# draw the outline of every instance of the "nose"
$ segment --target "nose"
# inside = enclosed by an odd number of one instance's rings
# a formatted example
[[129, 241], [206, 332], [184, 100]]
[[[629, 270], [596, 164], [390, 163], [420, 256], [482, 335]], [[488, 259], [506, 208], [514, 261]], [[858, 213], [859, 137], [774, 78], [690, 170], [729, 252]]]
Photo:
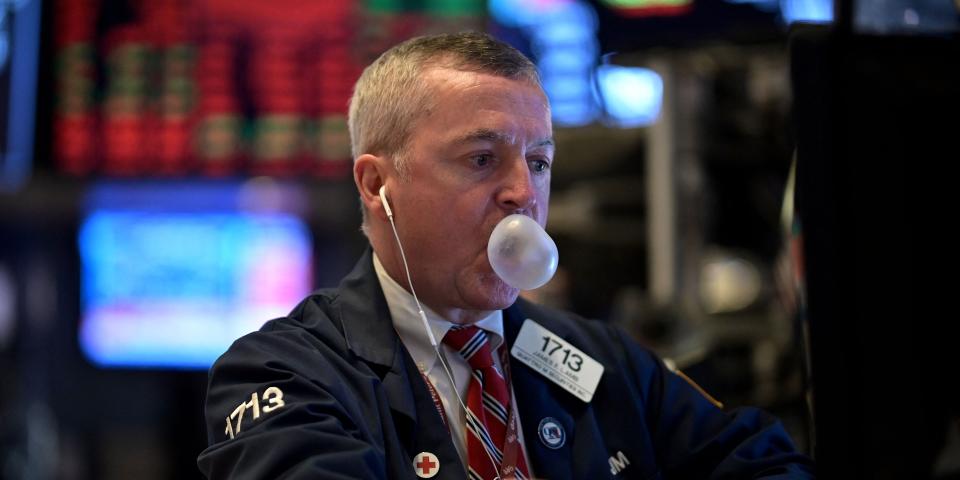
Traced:
[[516, 213], [529, 213], [537, 203], [537, 190], [533, 176], [525, 159], [519, 159], [507, 171], [503, 180], [502, 185], [497, 194], [497, 203], [505, 210]]

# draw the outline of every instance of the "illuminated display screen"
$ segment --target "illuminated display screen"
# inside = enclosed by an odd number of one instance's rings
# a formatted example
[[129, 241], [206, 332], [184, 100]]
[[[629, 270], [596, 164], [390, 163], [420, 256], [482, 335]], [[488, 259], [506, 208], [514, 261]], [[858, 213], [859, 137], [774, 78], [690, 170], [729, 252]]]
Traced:
[[[206, 368], [237, 338], [260, 327], [265, 320], [287, 314], [312, 289], [311, 264], [311, 237], [302, 220], [288, 213], [246, 212], [225, 208], [235, 192], [223, 188], [187, 194], [181, 192], [197, 192], [199, 187], [162, 186], [146, 190], [140, 186], [124, 207], [106, 207], [93, 200], [81, 226], [78, 239], [82, 268], [82, 318], [79, 339], [83, 351], [93, 363], [103, 366]], [[126, 192], [106, 186], [97, 193], [115, 200]], [[191, 203], [208, 204], [213, 208], [186, 207]], [[174, 203], [157, 200], [174, 197]]]
[[659, 75], [652, 70], [643, 68], [608, 65], [602, 65], [597, 68], [597, 79], [598, 89], [600, 93], [611, 124], [627, 128], [646, 126], [654, 123], [659, 114], [663, 95], [663, 82]]
[[40, 32], [41, 0], [23, 0], [14, 2], [6, 1], [0, 3], [0, 192], [16, 190], [28, 179], [33, 158], [34, 124]]
[[554, 125], [561, 127], [574, 127], [586, 125], [595, 121], [600, 113], [594, 97], [591, 77], [600, 53], [596, 40], [597, 22], [596, 14], [592, 6], [580, 0], [548, 0], [533, 2], [522, 0], [490, 0], [489, 9], [492, 17], [498, 24], [519, 29], [527, 36], [532, 47], [532, 55], [537, 64], [544, 89], [550, 101]]
[[350, 175], [350, 147], [345, 115], [353, 85], [364, 67], [392, 44], [422, 33], [482, 28], [483, 0], [274, 0], [53, 0], [52, 36], [56, 61], [53, 154], [59, 170], [73, 175], [102, 174], [113, 176], [174, 176], [197, 173], [208, 176], [245, 174], [290, 175], [308, 174], [325, 178], [340, 178]]
[[667, 15], [675, 15], [687, 13], [692, 9], [693, 0], [601, 0], [606, 4], [613, 8], [618, 12], [627, 16], [644, 16]]

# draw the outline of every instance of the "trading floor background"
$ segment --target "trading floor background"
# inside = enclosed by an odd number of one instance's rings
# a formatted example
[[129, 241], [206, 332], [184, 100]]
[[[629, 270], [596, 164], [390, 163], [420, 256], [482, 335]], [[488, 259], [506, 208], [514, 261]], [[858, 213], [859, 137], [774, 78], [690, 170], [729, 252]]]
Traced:
[[345, 103], [362, 68], [388, 47], [415, 34], [481, 29], [517, 47], [536, 62], [552, 105], [556, 149], [548, 230], [560, 248], [560, 268], [553, 282], [524, 295], [625, 329], [685, 372], [728, 407], [755, 404], [781, 417], [801, 449], [814, 455], [826, 478], [959, 478], [960, 462], [955, 364], [943, 326], [952, 318], [943, 282], [919, 269], [932, 267], [950, 279], [948, 199], [960, 100], [957, 0], [898, 1], [756, 0], [157, 0], [0, 0], [0, 478], [126, 479], [198, 478], [195, 457], [206, 445], [202, 409], [207, 367], [234, 339], [287, 312], [314, 288], [335, 285], [365, 248], [349, 150]]

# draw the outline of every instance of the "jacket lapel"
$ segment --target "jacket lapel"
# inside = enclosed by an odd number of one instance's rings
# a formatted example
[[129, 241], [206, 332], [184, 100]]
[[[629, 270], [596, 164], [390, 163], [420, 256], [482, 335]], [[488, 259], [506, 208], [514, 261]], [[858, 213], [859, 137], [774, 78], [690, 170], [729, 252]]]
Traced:
[[348, 350], [367, 363], [381, 376], [391, 409], [407, 417], [412, 421], [416, 421], [416, 407], [410, 385], [410, 380], [404, 367], [402, 351], [399, 340], [395, 333], [389, 311], [372, 266], [372, 251], [368, 248], [353, 270], [340, 284], [338, 304], [340, 311], [340, 320]]
[[403, 348], [394, 328], [387, 304], [372, 264], [372, 251], [368, 248], [353, 270], [340, 284], [338, 301], [341, 326], [348, 350], [368, 364], [380, 377], [387, 402], [392, 412], [398, 438], [402, 442], [411, 475], [413, 458], [421, 452], [432, 452], [440, 462], [440, 469], [434, 479], [464, 479], [464, 469], [446, 427], [436, 409], [428, 389], [408, 352]]

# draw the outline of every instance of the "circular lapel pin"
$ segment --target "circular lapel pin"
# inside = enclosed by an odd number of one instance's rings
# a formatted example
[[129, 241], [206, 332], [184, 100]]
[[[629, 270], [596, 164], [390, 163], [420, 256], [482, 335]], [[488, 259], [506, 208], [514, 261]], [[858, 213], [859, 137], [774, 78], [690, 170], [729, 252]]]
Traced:
[[435, 455], [429, 452], [422, 452], [414, 457], [413, 464], [416, 473], [419, 478], [432, 478], [438, 473], [440, 466], [439, 461]]
[[565, 444], [565, 431], [558, 421], [551, 417], [546, 417], [541, 420], [538, 429], [538, 431], [541, 442], [547, 447], [551, 449], [559, 449]]

